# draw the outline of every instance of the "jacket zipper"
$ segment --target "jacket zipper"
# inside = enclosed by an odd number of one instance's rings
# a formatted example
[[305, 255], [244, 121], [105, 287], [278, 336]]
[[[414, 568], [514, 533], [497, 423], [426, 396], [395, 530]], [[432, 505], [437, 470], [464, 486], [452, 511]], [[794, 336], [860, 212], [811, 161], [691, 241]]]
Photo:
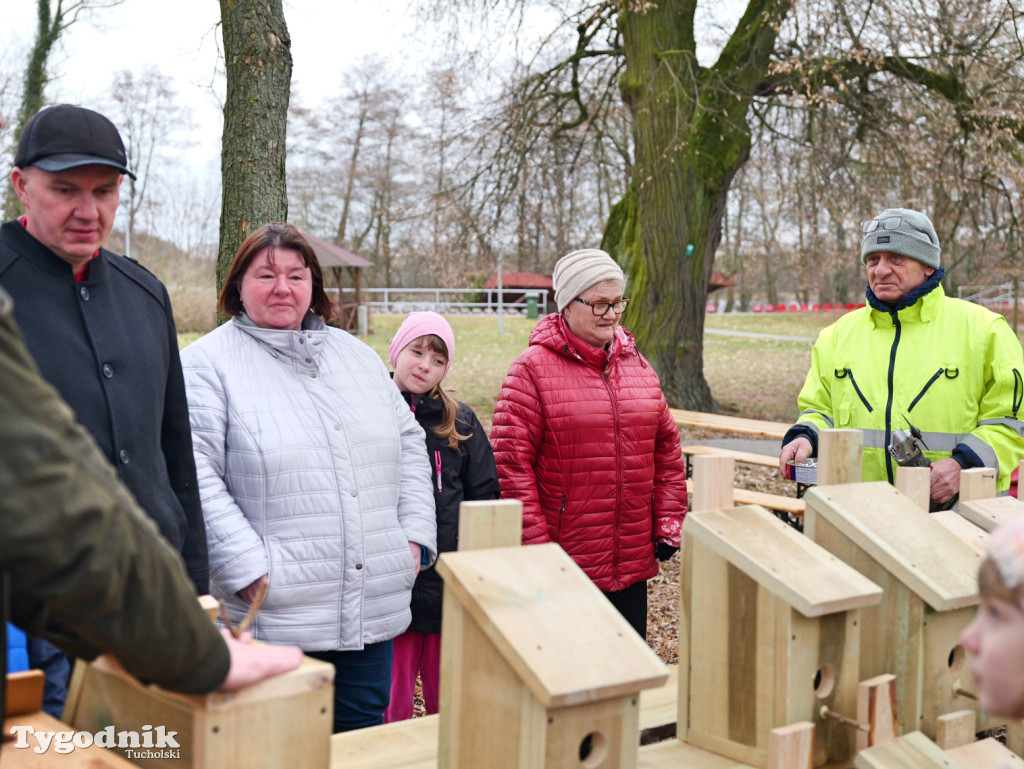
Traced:
[[442, 492], [442, 462], [440, 450], [435, 450], [436, 483], [438, 493]]
[[869, 403], [857, 384], [851, 369], [847, 367], [841, 370], [844, 372], [843, 376], [848, 376], [850, 379], [855, 391], [862, 402], [867, 409], [869, 413], [873, 413], [873, 408]]
[[1013, 368], [1014, 382], [1014, 391], [1012, 407], [1012, 415], [1015, 419], [1021, 406], [1022, 400], [1024, 397], [1024, 381], [1019, 370]]
[[915, 406], [937, 379], [943, 374], [944, 368], [940, 367], [936, 373], [929, 380], [921, 391], [912, 401], [908, 407], [908, 413], [912, 411]]
[[[613, 544], [613, 590], [619, 590], [619, 576], [618, 572], [619, 558], [619, 542], [621, 499], [622, 486], [619, 477], [616, 477], [616, 498], [614, 522], [615, 526]], [[609, 381], [610, 371], [610, 360], [603, 370], [602, 379], [608, 391], [613, 411], [613, 424], [617, 432], [619, 424], [619, 418], [616, 398]], [[621, 442], [615, 439], [616, 455], [616, 465], [617, 473], [621, 471]]]
[[[891, 440], [891, 420], [892, 404], [894, 396], [894, 380], [896, 356], [901, 334], [901, 324], [898, 318], [898, 313], [894, 312], [892, 314], [895, 332], [893, 343], [891, 347], [888, 374], [888, 395], [885, 416], [885, 431], [884, 446], [889, 447]], [[890, 484], [894, 483], [893, 457], [888, 450], [883, 451], [886, 461], [887, 477]]]
[[561, 541], [562, 530], [563, 524], [563, 518], [566, 505], [567, 501], [567, 495], [563, 494], [561, 498], [561, 504], [559, 509], [558, 528], [558, 539], [560, 543]]

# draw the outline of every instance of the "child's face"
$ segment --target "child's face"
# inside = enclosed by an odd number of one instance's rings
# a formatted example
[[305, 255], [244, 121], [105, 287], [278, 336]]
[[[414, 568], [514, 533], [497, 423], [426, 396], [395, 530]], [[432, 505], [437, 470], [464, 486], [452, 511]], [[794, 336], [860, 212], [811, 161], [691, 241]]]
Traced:
[[1000, 598], [984, 597], [975, 618], [961, 634], [962, 643], [975, 656], [970, 666], [975, 680], [980, 707], [988, 713], [1017, 718], [1024, 717], [1024, 613], [1021, 606]]
[[425, 345], [422, 337], [415, 340], [401, 350], [396, 359], [394, 381], [400, 390], [416, 394], [424, 394], [430, 392], [444, 377], [448, 358], [442, 353], [434, 352]]

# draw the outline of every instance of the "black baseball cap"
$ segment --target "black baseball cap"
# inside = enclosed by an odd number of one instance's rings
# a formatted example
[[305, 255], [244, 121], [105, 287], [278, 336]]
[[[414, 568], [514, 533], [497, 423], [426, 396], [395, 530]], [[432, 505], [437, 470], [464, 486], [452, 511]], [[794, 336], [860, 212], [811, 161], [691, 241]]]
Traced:
[[128, 169], [125, 148], [119, 132], [110, 120], [97, 112], [78, 106], [64, 104], [46, 108], [40, 111], [29, 120], [20, 138], [14, 164], [18, 168], [33, 166], [49, 172], [57, 172], [88, 165], [101, 165], [113, 167], [135, 179], [135, 175]]

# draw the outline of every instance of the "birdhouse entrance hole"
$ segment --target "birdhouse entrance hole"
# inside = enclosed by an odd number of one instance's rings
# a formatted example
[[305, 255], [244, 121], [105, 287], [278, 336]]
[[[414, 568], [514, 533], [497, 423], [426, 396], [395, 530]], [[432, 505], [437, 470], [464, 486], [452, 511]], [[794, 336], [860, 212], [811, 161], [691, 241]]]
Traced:
[[826, 664], [819, 668], [816, 672], [814, 679], [814, 686], [815, 694], [819, 699], [823, 699], [829, 696], [833, 691], [835, 684], [835, 673], [831, 666]]
[[583, 738], [580, 745], [579, 752], [580, 764], [583, 769], [598, 769], [603, 765], [608, 755], [608, 747], [606, 738], [600, 732], [591, 732]]
[[965, 658], [965, 648], [961, 645], [957, 644], [950, 652], [948, 658], [948, 666], [951, 671], [955, 673], [960, 671], [964, 664]]

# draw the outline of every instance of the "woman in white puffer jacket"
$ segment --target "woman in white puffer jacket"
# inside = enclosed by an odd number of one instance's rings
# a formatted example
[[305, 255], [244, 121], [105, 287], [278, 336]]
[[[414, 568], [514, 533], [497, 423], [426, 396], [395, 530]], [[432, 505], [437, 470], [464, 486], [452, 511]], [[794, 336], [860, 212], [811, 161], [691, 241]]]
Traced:
[[270, 586], [252, 629], [255, 639], [295, 645], [335, 665], [335, 732], [381, 723], [390, 690], [391, 640], [410, 625], [410, 593], [420, 566], [436, 558], [436, 522], [423, 434], [375, 351], [345, 332], [324, 325], [331, 312], [316, 254], [291, 224], [268, 224], [245, 239], [232, 265], [219, 299], [219, 308], [233, 319], [182, 350], [194, 447], [209, 548], [211, 582], [215, 595], [226, 600], [229, 617], [237, 623], [265, 581]]

